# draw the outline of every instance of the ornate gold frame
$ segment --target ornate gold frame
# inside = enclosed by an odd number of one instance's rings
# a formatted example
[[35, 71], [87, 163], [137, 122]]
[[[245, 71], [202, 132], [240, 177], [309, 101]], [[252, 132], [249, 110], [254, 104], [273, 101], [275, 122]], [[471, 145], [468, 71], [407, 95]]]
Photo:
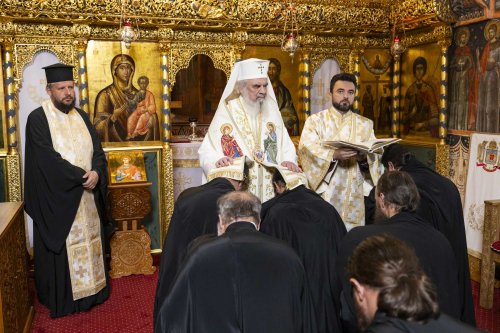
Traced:
[[160, 248], [153, 248], [151, 249], [153, 253], [160, 252], [169, 223], [170, 217], [166, 215], [170, 209], [173, 213], [173, 201], [172, 203], [172, 207], [167, 206], [170, 204], [169, 199], [165, 200], [165, 192], [168, 192], [170, 187], [172, 188], [172, 197], [173, 195], [173, 177], [172, 173], [168, 174], [164, 172], [165, 168], [163, 163], [172, 164], [172, 159], [168, 160], [168, 155], [166, 156], [165, 149], [160, 142], [134, 142], [133, 144], [121, 145], [117, 143], [106, 143], [105, 147], [103, 148], [106, 153], [113, 152], [118, 152], [140, 150], [145, 153], [152, 152], [156, 153], [157, 157], [157, 164], [158, 172], [157, 176], [158, 180], [158, 192], [157, 192], [159, 200], [158, 204], [160, 223], [159, 227], [160, 233], [159, 238], [160, 244]]

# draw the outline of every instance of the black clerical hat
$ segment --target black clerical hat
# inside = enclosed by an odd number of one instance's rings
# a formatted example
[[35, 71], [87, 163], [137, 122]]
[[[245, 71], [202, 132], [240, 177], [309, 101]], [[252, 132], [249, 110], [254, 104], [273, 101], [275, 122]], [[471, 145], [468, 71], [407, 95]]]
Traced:
[[62, 63], [57, 63], [52, 65], [44, 67], [43, 68], [46, 74], [47, 83], [50, 83], [66, 81], [73, 81], [73, 70], [74, 66], [67, 65]]

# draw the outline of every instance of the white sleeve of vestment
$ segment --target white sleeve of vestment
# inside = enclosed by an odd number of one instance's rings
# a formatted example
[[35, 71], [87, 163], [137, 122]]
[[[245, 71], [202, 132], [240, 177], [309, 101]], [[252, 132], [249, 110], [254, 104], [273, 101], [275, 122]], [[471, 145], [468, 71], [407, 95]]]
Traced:
[[200, 165], [203, 170], [204, 176], [206, 177], [211, 169], [215, 168], [215, 164], [218, 160], [224, 156], [220, 148], [220, 142], [218, 146], [214, 141], [214, 137], [210, 134], [210, 128], [209, 128], [200, 147], [198, 151], [200, 163]]
[[322, 139], [318, 130], [321, 125], [321, 120], [317, 115], [313, 115], [306, 120], [301, 136], [299, 146], [299, 152], [301, 160], [302, 168], [308, 179], [309, 184], [311, 188], [316, 191], [321, 191], [320, 187], [325, 179], [330, 180], [334, 173], [335, 168], [329, 171], [330, 165], [333, 159], [334, 150], [321, 146]]
[[297, 164], [298, 159], [295, 146], [288, 133], [285, 126], [283, 124], [282, 139], [282, 161], [280, 161], [280, 163], [284, 161], [289, 161], [294, 163]]

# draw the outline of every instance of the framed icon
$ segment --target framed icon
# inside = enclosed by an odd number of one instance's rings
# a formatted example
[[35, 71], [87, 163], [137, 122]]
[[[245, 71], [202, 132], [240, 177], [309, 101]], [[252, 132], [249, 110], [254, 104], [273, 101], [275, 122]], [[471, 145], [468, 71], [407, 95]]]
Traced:
[[108, 153], [109, 181], [110, 184], [126, 183], [147, 182], [147, 178], [145, 170], [144, 155], [143, 151], [113, 151]]

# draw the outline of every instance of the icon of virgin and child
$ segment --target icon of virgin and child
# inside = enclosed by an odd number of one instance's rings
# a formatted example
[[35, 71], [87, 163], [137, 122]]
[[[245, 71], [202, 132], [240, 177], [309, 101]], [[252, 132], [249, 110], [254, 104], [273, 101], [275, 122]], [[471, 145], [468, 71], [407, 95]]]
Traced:
[[139, 88], [138, 90], [133, 83], [133, 78], [136, 68], [135, 62], [131, 56], [123, 54], [118, 54], [112, 60], [110, 65], [111, 73], [113, 77], [113, 83], [102, 89], [96, 96], [94, 125], [102, 142], [143, 141], [147, 141], [160, 140], [159, 132], [158, 117], [156, 113], [156, 106], [154, 97], [151, 91], [147, 89], [149, 84], [149, 78], [146, 76], [140, 76], [137, 81]]

